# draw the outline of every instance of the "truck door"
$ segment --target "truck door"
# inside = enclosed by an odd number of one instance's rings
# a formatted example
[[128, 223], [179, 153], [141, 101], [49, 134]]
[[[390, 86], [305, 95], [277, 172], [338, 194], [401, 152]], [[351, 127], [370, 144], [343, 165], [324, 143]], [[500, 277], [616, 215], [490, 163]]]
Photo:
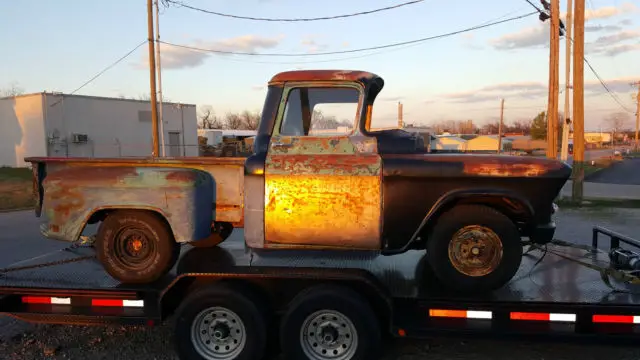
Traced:
[[356, 130], [363, 98], [363, 90], [359, 86], [339, 84], [312, 87], [289, 85], [285, 87], [283, 96], [284, 106], [280, 107], [267, 153], [265, 168], [265, 247], [290, 247], [380, 249], [381, 228], [381, 160], [374, 146], [362, 146], [375, 140], [358, 135]]

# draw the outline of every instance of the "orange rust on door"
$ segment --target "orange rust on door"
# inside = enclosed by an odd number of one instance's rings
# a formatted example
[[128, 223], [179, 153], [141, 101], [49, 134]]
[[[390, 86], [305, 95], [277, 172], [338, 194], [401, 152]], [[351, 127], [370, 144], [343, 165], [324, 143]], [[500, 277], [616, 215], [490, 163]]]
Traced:
[[284, 137], [277, 136], [271, 140], [291, 145], [285, 148], [271, 147], [267, 158], [265, 176], [265, 247], [276, 247], [346, 248], [375, 250], [380, 249], [381, 223], [381, 158], [375, 153], [358, 152], [349, 136], [315, 137]]

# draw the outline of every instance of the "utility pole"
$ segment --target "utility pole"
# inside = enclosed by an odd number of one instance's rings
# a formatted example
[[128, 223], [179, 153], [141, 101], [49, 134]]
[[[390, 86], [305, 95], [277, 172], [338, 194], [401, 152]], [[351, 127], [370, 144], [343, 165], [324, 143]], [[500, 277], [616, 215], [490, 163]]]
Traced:
[[157, 92], [156, 83], [156, 70], [154, 46], [153, 12], [153, 0], [147, 0], [148, 24], [148, 37], [150, 81], [150, 95], [152, 123], [152, 156], [157, 157], [159, 153], [158, 136], [158, 118], [157, 109], [156, 90]]
[[574, 176], [572, 188], [572, 197], [574, 202], [581, 203], [583, 198], [584, 164], [584, 153], [585, 151], [584, 144], [584, 52], [585, 0], [575, 0], [574, 50], [573, 65], [574, 65], [573, 80], [574, 89], [573, 94], [573, 104], [574, 144], [574, 160], [573, 162]]
[[159, 19], [159, 0], [155, 0], [155, 15], [156, 37], [156, 47], [157, 67], [158, 89], [158, 119], [159, 125], [160, 139], [162, 151], [162, 157], [166, 157], [165, 150], [164, 130], [163, 111], [163, 99], [162, 92], [161, 69], [160, 42]]
[[551, 17], [550, 26], [550, 51], [549, 74], [549, 88], [547, 122], [547, 149], [546, 154], [548, 158], [557, 159], [557, 137], [558, 115], [559, 85], [559, 42], [560, 30], [559, 7], [559, 0], [551, 0], [551, 6], [550, 13]]
[[632, 86], [637, 86], [638, 88], [636, 99], [637, 103], [636, 116], [635, 141], [635, 145], [634, 149], [636, 153], [640, 149], [639, 144], [639, 138], [640, 116], [640, 81], [638, 81], [633, 83], [632, 82]]
[[504, 104], [505, 100], [503, 98], [501, 101], [501, 106], [500, 119], [498, 131], [498, 148], [497, 153], [499, 154], [501, 153], [502, 145], [502, 134], [503, 130], [504, 114]]
[[398, 102], [398, 126], [400, 129], [404, 128], [403, 117], [403, 104], [400, 102]]
[[561, 160], [566, 161], [568, 158], [568, 145], [570, 128], [570, 124], [568, 120], [570, 117], [570, 106], [571, 72], [571, 47], [572, 31], [573, 23], [572, 25], [573, 0], [568, 0], [566, 22], [566, 31], [565, 42], [566, 46], [565, 67], [565, 84], [564, 117], [562, 136], [561, 153]]

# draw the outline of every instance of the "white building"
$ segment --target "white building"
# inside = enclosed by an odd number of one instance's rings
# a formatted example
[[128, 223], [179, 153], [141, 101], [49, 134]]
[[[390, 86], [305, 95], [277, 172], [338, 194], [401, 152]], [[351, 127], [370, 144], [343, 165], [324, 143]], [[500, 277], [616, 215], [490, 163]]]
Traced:
[[[0, 166], [22, 167], [27, 165], [22, 159], [31, 156], [74, 157], [113, 157], [150, 156], [152, 149], [152, 134], [151, 111], [149, 101], [42, 92], [0, 99]], [[198, 156], [197, 125], [196, 105], [185, 104], [163, 103], [164, 142], [166, 156]]]

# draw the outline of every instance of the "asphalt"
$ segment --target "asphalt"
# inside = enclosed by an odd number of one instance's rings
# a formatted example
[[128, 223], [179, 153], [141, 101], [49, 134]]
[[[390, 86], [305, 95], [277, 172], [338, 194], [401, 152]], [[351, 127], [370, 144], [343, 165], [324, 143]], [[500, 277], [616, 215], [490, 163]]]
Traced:
[[595, 183], [603, 183], [625, 185], [640, 185], [640, 159], [626, 159], [622, 161], [614, 163], [609, 167], [601, 170], [589, 176], [585, 181]]

